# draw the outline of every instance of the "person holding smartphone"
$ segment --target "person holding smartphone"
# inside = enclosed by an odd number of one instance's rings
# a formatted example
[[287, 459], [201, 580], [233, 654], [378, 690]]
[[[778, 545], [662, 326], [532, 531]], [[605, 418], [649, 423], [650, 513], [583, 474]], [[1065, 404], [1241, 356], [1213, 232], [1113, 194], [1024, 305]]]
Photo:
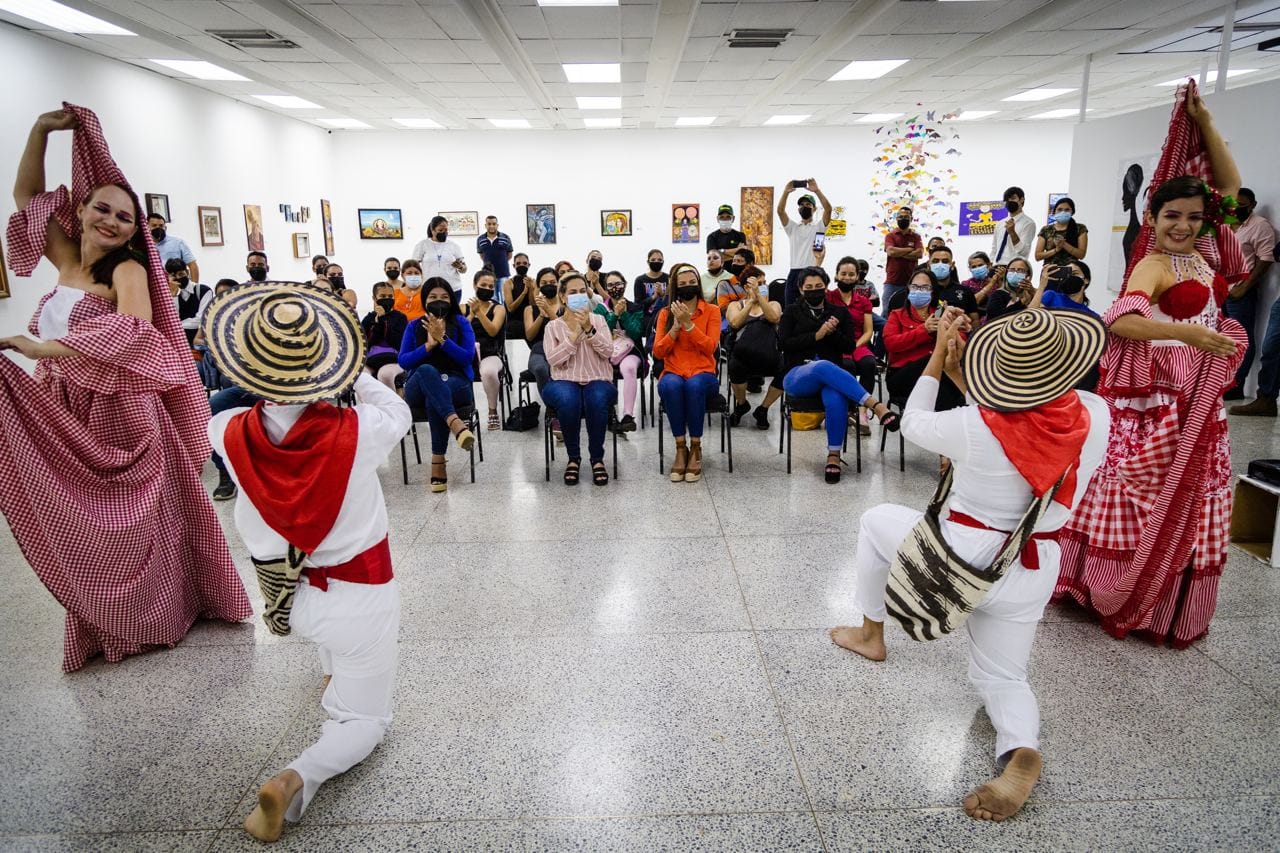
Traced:
[[[804, 270], [814, 264], [814, 253], [822, 248], [815, 243], [819, 233], [824, 233], [831, 220], [832, 206], [814, 178], [789, 181], [782, 190], [777, 208], [779, 218], [790, 242], [790, 267], [783, 299], [783, 309], [799, 299], [799, 287], [800, 277]], [[791, 220], [786, 209], [788, 199], [795, 190], [809, 190], [797, 200], [800, 221]], [[816, 204], [815, 196], [822, 203], [823, 213], [820, 221], [814, 219]]]
[[1036, 290], [1032, 282], [1032, 269], [1030, 264], [1025, 258], [1015, 258], [1006, 266], [996, 266], [997, 279], [994, 283], [996, 288], [987, 301], [986, 319], [989, 321], [1001, 316], [1021, 310], [1030, 304]]

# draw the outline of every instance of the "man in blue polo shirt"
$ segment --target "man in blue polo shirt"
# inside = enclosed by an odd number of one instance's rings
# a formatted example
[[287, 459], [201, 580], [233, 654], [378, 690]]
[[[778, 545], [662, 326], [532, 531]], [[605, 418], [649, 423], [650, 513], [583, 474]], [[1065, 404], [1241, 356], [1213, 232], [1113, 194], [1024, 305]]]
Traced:
[[199, 282], [199, 266], [193, 253], [186, 242], [180, 238], [167, 233], [167, 221], [164, 216], [157, 213], [151, 213], [147, 219], [148, 226], [161, 258], [162, 263], [174, 258], [180, 259], [189, 269], [192, 280]]
[[502, 286], [510, 276], [510, 260], [513, 254], [513, 245], [508, 235], [498, 230], [498, 221], [496, 216], [490, 215], [485, 218], [485, 232], [477, 237], [477, 251], [482, 260], [482, 266], [487, 265], [493, 269], [496, 279], [495, 298], [501, 304]]

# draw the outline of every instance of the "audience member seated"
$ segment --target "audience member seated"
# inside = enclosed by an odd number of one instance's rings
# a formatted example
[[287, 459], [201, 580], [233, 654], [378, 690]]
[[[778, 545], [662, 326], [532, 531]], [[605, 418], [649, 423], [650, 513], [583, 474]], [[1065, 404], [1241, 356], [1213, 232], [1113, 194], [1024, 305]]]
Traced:
[[938, 300], [942, 307], [960, 307], [975, 326], [981, 317], [974, 293], [960, 282], [954, 263], [953, 252], [946, 244], [934, 248], [929, 254], [929, 266], [940, 286]]
[[524, 340], [524, 309], [531, 304], [537, 291], [536, 280], [528, 275], [530, 267], [529, 256], [524, 253], [516, 253], [512, 261], [513, 275], [503, 282], [503, 304], [507, 311], [506, 339], [511, 340]]
[[429, 426], [432, 456], [431, 461], [430, 488], [432, 492], [444, 492], [447, 488], [446, 450], [450, 433], [463, 450], [470, 451], [476, 438], [456, 412], [457, 407], [473, 403], [473, 362], [475, 358], [475, 338], [471, 324], [462, 319], [455, 292], [447, 280], [434, 276], [423, 285], [424, 316], [409, 323], [404, 336], [398, 362], [408, 375], [404, 389], [404, 399], [413, 410], [425, 410]]
[[[907, 304], [890, 312], [884, 331], [884, 341], [888, 358], [886, 385], [891, 400], [903, 401], [907, 399], [928, 362], [935, 346], [938, 323], [938, 294], [941, 289], [932, 271], [926, 267], [920, 267], [912, 274], [906, 296]], [[944, 376], [940, 388], [937, 407], [939, 411], [955, 408], [965, 404], [963, 396], [950, 379]]]
[[733, 273], [726, 268], [722, 253], [718, 250], [712, 249], [707, 252], [707, 268], [702, 274], [702, 283], [704, 300], [713, 302], [717, 300], [719, 284], [723, 281], [728, 281], [733, 277]]
[[623, 414], [614, 429], [620, 433], [636, 431], [635, 407], [638, 394], [641, 369], [648, 357], [644, 347], [644, 313], [626, 300], [626, 280], [620, 271], [611, 271], [604, 275], [604, 285], [609, 301], [608, 305], [595, 307], [594, 312], [604, 317], [611, 333], [613, 352], [610, 360], [617, 368], [622, 380]]
[[[231, 386], [231, 382], [222, 374], [209, 352], [206, 342], [203, 327], [197, 329], [192, 344], [193, 349], [197, 354], [197, 370], [203, 386], [207, 391], [214, 392]], [[225, 278], [218, 281], [214, 288], [214, 297], [219, 296], [240, 284], [235, 279]]]
[[493, 431], [501, 429], [501, 420], [498, 413], [502, 364], [501, 356], [505, 345], [506, 308], [496, 301], [496, 278], [492, 268], [486, 266], [473, 276], [474, 296], [464, 308], [464, 314], [470, 320], [475, 337], [479, 362], [481, 382], [485, 392], [488, 408], [487, 430]]
[[746, 270], [754, 265], [754, 253], [748, 248], [744, 246], [736, 250], [729, 265], [730, 277], [718, 283], [716, 291], [716, 302], [722, 316], [722, 333], [727, 331], [728, 308], [731, 303], [746, 298], [744, 274]]
[[1023, 258], [1014, 258], [1003, 271], [997, 266], [997, 276], [993, 290], [987, 301], [986, 319], [991, 320], [1023, 309], [1029, 305], [1034, 294], [1035, 288], [1032, 282], [1032, 269], [1030, 263]]
[[749, 379], [756, 377], [773, 376], [779, 372], [780, 350], [777, 326], [783, 314], [781, 304], [769, 300], [765, 272], [754, 266], [749, 266], [738, 275], [743, 280], [746, 298], [732, 301], [728, 305], [728, 325], [734, 337], [734, 341], [728, 363], [728, 372], [734, 402], [729, 422], [736, 427], [752, 407], [747, 398]]
[[[836, 276], [837, 290], [827, 292], [827, 301], [849, 312], [856, 338], [853, 349], [844, 356], [843, 367], [854, 375], [865, 389], [874, 388], [878, 369], [877, 361], [870, 347], [875, 329], [875, 321], [878, 317], [868, 296], [869, 287], [860, 289], [857, 259], [845, 256], [838, 262]], [[859, 420], [859, 431], [865, 435], [870, 435], [870, 426], [865, 422], [867, 413], [864, 409]]]
[[361, 322], [366, 344], [366, 370], [391, 390], [396, 390], [396, 380], [403, 372], [398, 359], [408, 321], [403, 313], [395, 309], [395, 288], [390, 282], [378, 282], [373, 286], [372, 293], [375, 309], [366, 314]]
[[1090, 308], [1086, 294], [1090, 279], [1090, 268], [1082, 261], [1074, 261], [1065, 267], [1047, 263], [1042, 269], [1039, 286], [1030, 304], [1031, 308], [1043, 307], [1053, 309], [1075, 310], [1098, 317], [1097, 313]]
[[214, 297], [213, 289], [203, 284], [191, 281], [189, 265], [180, 257], [171, 257], [165, 262], [165, 266], [171, 293], [175, 298], [178, 315], [189, 345], [193, 347], [196, 334], [200, 327], [205, 309]]
[[617, 394], [613, 382], [613, 340], [605, 317], [591, 310], [590, 288], [583, 274], [571, 270], [560, 279], [560, 300], [565, 307], [561, 314], [546, 324], [545, 353], [553, 375], [543, 390], [544, 401], [557, 412], [568, 462], [563, 476], [565, 485], [575, 485], [579, 482], [581, 422], [585, 417], [593, 484], [603, 486], [610, 481], [604, 461], [604, 441], [609, 419]]
[[669, 279], [668, 273], [663, 272], [664, 256], [660, 249], [651, 249], [647, 256], [648, 270], [635, 278], [632, 302], [642, 310], [646, 319], [651, 321], [665, 304]]
[[659, 311], [655, 325], [656, 334], [652, 354], [664, 364], [657, 388], [677, 447], [670, 474], [671, 482], [697, 482], [702, 477], [701, 444], [708, 399], [719, 387], [716, 372], [716, 353], [721, 331], [720, 309], [703, 300], [699, 273], [692, 265], [676, 264], [671, 271], [672, 303]]
[[960, 283], [973, 294], [976, 303], [980, 312], [985, 313], [987, 300], [994, 288], [995, 282], [991, 261], [986, 252], [978, 251], [970, 255], [967, 261], [970, 276]]
[[548, 321], [557, 317], [561, 308], [559, 297], [559, 287], [554, 268], [544, 267], [538, 271], [536, 279], [538, 291], [534, 294], [532, 303], [526, 306], [524, 318], [525, 338], [530, 347], [528, 368], [534, 375], [537, 388], [540, 396], [551, 376], [550, 367], [544, 354], [544, 342], [545, 326]]
[[396, 288], [394, 308], [405, 316], [408, 322], [420, 319], [425, 313], [422, 302], [423, 295], [422, 290], [424, 280], [422, 267], [419, 261], [412, 259], [405, 259], [401, 264], [402, 284]]

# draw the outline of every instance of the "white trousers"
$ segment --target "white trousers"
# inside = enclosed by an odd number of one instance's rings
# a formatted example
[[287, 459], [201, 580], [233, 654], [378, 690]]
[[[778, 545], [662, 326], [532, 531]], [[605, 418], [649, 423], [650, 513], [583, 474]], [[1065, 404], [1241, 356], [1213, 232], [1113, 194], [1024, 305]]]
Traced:
[[[1016, 562], [993, 587], [964, 624], [969, 638], [969, 680], [983, 700], [988, 715], [997, 733], [996, 758], [1002, 762], [1013, 749], [1027, 747], [1038, 750], [1040, 721], [1038, 705], [1027, 678], [1027, 667], [1037, 626], [1054, 589], [1059, 572], [1060, 552], [1056, 542], [1037, 541], [1041, 568], [1029, 571]], [[871, 509], [862, 515], [855, 559], [856, 582], [855, 600], [864, 617], [878, 622], [886, 621], [885, 591], [892, 559], [912, 528], [923, 518], [923, 512], [898, 505], [886, 504]], [[978, 566], [990, 565], [1005, 541], [1006, 535], [942, 521], [944, 537], [960, 557]]]
[[305, 581], [299, 584], [290, 618], [293, 633], [317, 644], [323, 671], [332, 678], [322, 697], [322, 706], [331, 718], [323, 724], [321, 738], [288, 766], [303, 779], [303, 788], [286, 811], [286, 820], [298, 821], [322, 783], [363, 761], [381, 741], [392, 720], [394, 687], [398, 658], [398, 639], [400, 616], [400, 593], [395, 579], [385, 584], [372, 585], [329, 580], [327, 591], [318, 590]]

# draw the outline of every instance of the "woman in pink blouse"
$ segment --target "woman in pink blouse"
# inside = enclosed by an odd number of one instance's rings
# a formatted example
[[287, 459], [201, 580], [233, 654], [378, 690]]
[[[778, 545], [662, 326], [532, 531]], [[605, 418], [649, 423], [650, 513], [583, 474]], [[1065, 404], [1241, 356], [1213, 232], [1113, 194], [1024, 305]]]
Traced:
[[580, 447], [580, 423], [585, 415], [593, 483], [601, 487], [610, 481], [604, 461], [604, 441], [610, 413], [616, 400], [611, 359], [613, 348], [612, 336], [604, 317], [592, 312], [588, 284], [580, 272], [569, 270], [559, 280], [560, 300], [565, 306], [564, 313], [547, 324], [544, 341], [544, 350], [551, 369], [551, 379], [542, 390], [543, 400], [558, 415], [568, 460], [564, 474], [565, 485], [578, 484], [581, 458]]

